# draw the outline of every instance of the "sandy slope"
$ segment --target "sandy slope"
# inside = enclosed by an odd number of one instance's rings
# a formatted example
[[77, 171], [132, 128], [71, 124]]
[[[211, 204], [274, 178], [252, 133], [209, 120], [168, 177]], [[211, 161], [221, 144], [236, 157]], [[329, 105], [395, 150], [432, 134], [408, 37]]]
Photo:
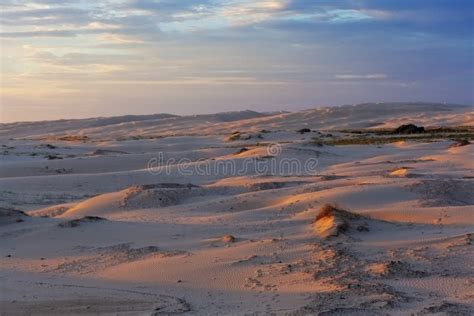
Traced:
[[[392, 107], [371, 105], [268, 115], [250, 112], [190, 117], [175, 117], [164, 115], [34, 123], [15, 123], [1, 126], [4, 150], [0, 167], [0, 311], [4, 314], [170, 314], [213, 314], [380, 315], [471, 315], [474, 309], [473, 189], [474, 165], [472, 145], [451, 148], [452, 141], [416, 142], [410, 141], [379, 145], [318, 146], [313, 142], [314, 133], [300, 134], [294, 131], [302, 127], [348, 128], [366, 126], [393, 126], [415, 112], [416, 121], [428, 125], [472, 125], [471, 108], [420, 104], [400, 106], [397, 112]], [[277, 172], [259, 170], [262, 166], [283, 165], [289, 158], [300, 166], [311, 160], [317, 160], [316, 168], [292, 170], [283, 168]], [[172, 159], [170, 166], [147, 170], [149, 160], [162, 154], [165, 160]], [[326, 202], [348, 211], [317, 215]], [[62, 135], [87, 135], [88, 139], [56, 140]], [[240, 140], [227, 141], [229, 133], [238, 130], [243, 133]], [[188, 175], [176, 161], [187, 158]], [[155, 135], [153, 139], [132, 139], [137, 135]], [[236, 170], [218, 169], [228, 163]], [[263, 128], [270, 132], [255, 136]], [[200, 168], [209, 168], [209, 172], [199, 173]], [[182, 136], [160, 137], [176, 133]], [[25, 211], [28, 216], [13, 209]]]
[[175, 116], [165, 114], [136, 116], [127, 116], [111, 118], [99, 118], [83, 120], [61, 120], [45, 122], [27, 122], [0, 124], [0, 138], [16, 137], [29, 138], [55, 139], [66, 136], [85, 136], [96, 139], [128, 139], [166, 136], [201, 135], [212, 135], [224, 133], [229, 133], [239, 130], [258, 132], [263, 129], [272, 130], [294, 130], [306, 127], [318, 129], [373, 128], [393, 127], [409, 121], [415, 124], [430, 126], [474, 126], [474, 113], [472, 107], [468, 106], [447, 104], [411, 103], [387, 103], [379, 104], [369, 103], [365, 104], [319, 108], [291, 113], [261, 113], [250, 111], [219, 113], [211, 115]]

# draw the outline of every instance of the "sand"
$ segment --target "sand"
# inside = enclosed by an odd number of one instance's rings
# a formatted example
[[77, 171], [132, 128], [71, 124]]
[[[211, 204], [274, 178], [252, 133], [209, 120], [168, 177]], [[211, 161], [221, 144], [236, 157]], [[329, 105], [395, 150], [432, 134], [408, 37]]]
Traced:
[[[0, 125], [2, 151], [0, 169], [0, 310], [1, 314], [46, 315], [82, 314], [139, 315], [181, 314], [188, 315], [256, 314], [327, 315], [470, 315], [474, 312], [474, 197], [474, 145], [454, 146], [450, 135], [443, 135], [431, 139], [331, 146], [319, 143], [338, 138], [356, 139], [360, 134], [348, 134], [340, 130], [357, 129], [392, 128], [405, 123], [434, 127], [473, 128], [472, 107], [431, 104], [364, 104], [337, 108], [324, 108], [292, 113], [260, 113], [249, 111], [197, 116], [158, 115], [10, 124]], [[326, 204], [334, 205], [334, 211], [320, 213]], [[169, 165], [160, 167], [156, 161], [167, 161]], [[312, 130], [307, 133], [296, 132], [304, 127]], [[283, 166], [274, 172], [270, 166]]]

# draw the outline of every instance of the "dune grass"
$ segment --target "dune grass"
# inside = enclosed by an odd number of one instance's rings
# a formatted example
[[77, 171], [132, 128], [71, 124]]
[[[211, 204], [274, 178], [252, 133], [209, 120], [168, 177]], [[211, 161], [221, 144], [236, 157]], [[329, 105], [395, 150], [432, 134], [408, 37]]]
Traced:
[[421, 134], [401, 135], [392, 135], [381, 136], [374, 134], [368, 134], [346, 135], [336, 138], [328, 140], [327, 139], [315, 138], [313, 140], [315, 144], [332, 145], [378, 145], [392, 143], [402, 141], [429, 142], [443, 140], [462, 141], [466, 140], [468, 141], [474, 139], [474, 132], [446, 133], [434, 133], [429, 132]]

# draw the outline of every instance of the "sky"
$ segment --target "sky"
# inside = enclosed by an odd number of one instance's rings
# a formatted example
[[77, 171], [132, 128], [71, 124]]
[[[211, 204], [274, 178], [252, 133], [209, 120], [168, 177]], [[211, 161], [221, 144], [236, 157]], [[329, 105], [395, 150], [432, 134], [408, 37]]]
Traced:
[[474, 104], [474, 75], [474, 1], [470, 0], [245, 0], [30, 0], [1, 0], [0, 5], [0, 121], [4, 122], [157, 113], [193, 114], [250, 109], [260, 111], [297, 110], [321, 106], [390, 101], [417, 101]]

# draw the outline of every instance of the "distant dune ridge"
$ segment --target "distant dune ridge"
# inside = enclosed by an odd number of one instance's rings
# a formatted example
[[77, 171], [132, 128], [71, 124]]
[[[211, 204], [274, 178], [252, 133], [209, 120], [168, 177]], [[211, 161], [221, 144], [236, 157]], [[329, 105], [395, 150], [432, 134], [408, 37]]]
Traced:
[[0, 138], [11, 137], [41, 137], [67, 135], [85, 135], [96, 138], [121, 137], [141, 137], [163, 135], [197, 135], [235, 132], [237, 128], [255, 131], [266, 129], [292, 130], [307, 127], [326, 130], [356, 128], [392, 128], [408, 122], [424, 126], [474, 126], [474, 114], [472, 106], [451, 104], [431, 103], [367, 103], [363, 104], [318, 108], [295, 112], [261, 113], [253, 111], [228, 112], [213, 114], [182, 116], [166, 114], [142, 115], [131, 115], [107, 118], [99, 118], [34, 122], [25, 122], [0, 124]]
[[261, 113], [249, 111], [187, 116], [165, 114], [7, 124], [0, 125], [0, 314], [83, 315], [414, 315], [472, 315], [474, 310], [474, 197], [474, 137], [473, 110], [471, 106], [419, 103], [390, 103], [321, 108], [289, 113]]

